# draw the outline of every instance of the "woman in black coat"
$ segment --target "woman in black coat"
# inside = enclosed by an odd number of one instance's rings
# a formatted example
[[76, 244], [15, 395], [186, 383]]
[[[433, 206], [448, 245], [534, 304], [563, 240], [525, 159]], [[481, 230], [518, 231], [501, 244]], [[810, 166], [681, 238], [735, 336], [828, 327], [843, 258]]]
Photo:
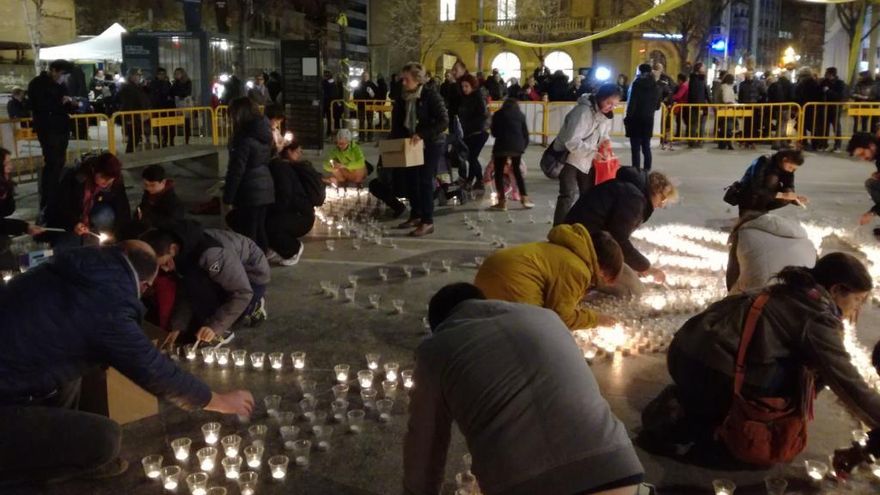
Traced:
[[233, 135], [229, 147], [229, 162], [225, 180], [223, 202], [236, 208], [227, 216], [227, 222], [233, 230], [254, 240], [260, 248], [266, 251], [269, 245], [266, 229], [266, 219], [268, 207], [275, 202], [275, 190], [269, 164], [273, 139], [268, 120], [262, 116], [255, 102], [247, 97], [241, 97], [232, 101], [229, 110], [233, 123]]
[[407, 194], [411, 207], [410, 218], [398, 228], [416, 228], [408, 235], [420, 237], [434, 232], [433, 218], [435, 177], [440, 163], [444, 158], [446, 143], [445, 133], [449, 125], [448, 115], [443, 99], [437, 91], [425, 85], [425, 70], [421, 64], [409, 63], [402, 69], [400, 81], [402, 92], [393, 105], [390, 139], [409, 138], [413, 143], [424, 142], [424, 165], [400, 170], [406, 175]]
[[461, 124], [465, 143], [468, 149], [468, 165], [467, 184], [477, 190], [483, 190], [483, 171], [479, 156], [489, 137], [489, 114], [486, 92], [481, 89], [478, 80], [472, 75], [466, 74], [460, 79], [461, 95], [458, 108], [458, 117]]
[[[711, 99], [709, 90], [706, 79], [706, 69], [703, 63], [698, 62], [694, 65], [693, 72], [689, 77], [688, 90], [688, 103], [693, 104], [702, 104], [709, 103]], [[694, 107], [689, 110], [686, 122], [688, 129], [688, 138], [702, 138], [705, 133], [705, 125], [708, 112], [708, 108], [700, 108]], [[688, 142], [689, 147], [702, 147], [702, 140]]]
[[756, 212], [765, 213], [792, 204], [804, 205], [809, 202], [807, 197], [799, 195], [795, 192], [794, 174], [805, 161], [802, 152], [798, 150], [782, 150], [770, 156], [762, 156], [757, 159], [749, 166], [740, 182], [741, 191], [739, 197], [739, 214], [741, 218], [748, 212]]
[[652, 166], [652, 155], [650, 147], [653, 134], [655, 112], [659, 109], [660, 101], [660, 90], [652, 72], [651, 64], [640, 64], [639, 69], [639, 76], [630, 87], [630, 94], [627, 101], [626, 114], [624, 121], [626, 132], [626, 136], [630, 138], [632, 158], [632, 166], [638, 169], [641, 168], [640, 158], [644, 153], [644, 167], [646, 171], [650, 171]]
[[498, 201], [492, 209], [506, 210], [506, 198], [504, 194], [504, 175], [505, 165], [508, 159], [511, 161], [511, 166], [521, 198], [523, 208], [530, 209], [535, 206], [528, 198], [525, 184], [521, 169], [521, 158], [529, 143], [529, 132], [524, 114], [520, 110], [518, 102], [515, 97], [508, 97], [501, 108], [492, 116], [491, 130], [492, 136], [496, 139], [492, 151], [494, 166], [494, 176]]

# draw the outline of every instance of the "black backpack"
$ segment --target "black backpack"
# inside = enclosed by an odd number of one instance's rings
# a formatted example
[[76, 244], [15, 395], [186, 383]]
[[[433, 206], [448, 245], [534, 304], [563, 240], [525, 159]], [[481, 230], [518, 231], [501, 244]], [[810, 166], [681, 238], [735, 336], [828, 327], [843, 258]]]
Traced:
[[322, 175], [318, 172], [309, 164], [300, 166], [293, 167], [310, 201], [314, 207], [319, 207], [324, 204], [326, 197], [326, 187], [322, 180]]

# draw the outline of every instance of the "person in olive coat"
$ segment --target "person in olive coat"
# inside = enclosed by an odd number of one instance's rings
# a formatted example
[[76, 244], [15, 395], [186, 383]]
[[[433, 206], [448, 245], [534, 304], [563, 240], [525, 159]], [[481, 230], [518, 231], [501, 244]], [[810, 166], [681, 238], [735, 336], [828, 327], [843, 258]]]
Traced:
[[627, 101], [626, 114], [624, 121], [626, 132], [626, 136], [630, 138], [632, 157], [632, 167], [641, 168], [641, 155], [644, 154], [644, 169], [650, 172], [652, 164], [652, 155], [650, 147], [654, 124], [654, 115], [660, 105], [660, 89], [654, 77], [651, 64], [641, 64], [638, 69], [639, 75], [629, 88], [630, 93]]

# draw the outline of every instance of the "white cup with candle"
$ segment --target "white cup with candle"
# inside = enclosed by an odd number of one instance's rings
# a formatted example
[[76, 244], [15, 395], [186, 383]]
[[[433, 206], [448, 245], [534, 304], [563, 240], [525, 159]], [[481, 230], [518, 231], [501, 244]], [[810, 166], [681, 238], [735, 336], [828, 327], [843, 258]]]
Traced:
[[374, 378], [373, 371], [368, 369], [369, 370], [362, 370], [358, 371], [358, 380], [359, 386], [363, 389], [368, 389], [372, 387], [373, 382]]
[[265, 358], [266, 356], [264, 352], [254, 352], [250, 354], [251, 364], [253, 368], [259, 370], [264, 368]]
[[185, 437], [174, 439], [170, 444], [176, 460], [181, 461], [185, 461], [189, 458], [192, 441], [192, 439]]
[[340, 383], [332, 387], [332, 392], [335, 399], [344, 399], [347, 397], [350, 386], [346, 383]]
[[389, 381], [396, 382], [398, 378], [399, 368], [399, 364], [396, 362], [388, 362], [384, 364], [385, 379]]
[[244, 368], [247, 363], [247, 350], [234, 350], [231, 354], [233, 363], [236, 368]]
[[361, 433], [363, 429], [363, 424], [365, 416], [365, 411], [361, 409], [355, 409], [347, 412], [347, 417], [349, 429], [352, 433], [357, 434]]
[[221, 439], [221, 446], [226, 457], [234, 457], [238, 456], [240, 449], [242, 438], [238, 435], [232, 434], [234, 435], [227, 435]]
[[283, 361], [284, 353], [278, 352], [273, 352], [268, 355], [268, 359], [270, 364], [270, 367], [274, 370], [280, 370], [283, 365]]
[[726, 479], [717, 479], [713, 481], [713, 487], [715, 491], [715, 495], [733, 495], [736, 487], [735, 483], [733, 481]]
[[368, 369], [374, 371], [379, 368], [379, 363], [381, 358], [380, 354], [374, 353], [367, 353], [365, 357], [367, 364]]
[[230, 349], [226, 348], [215, 349], [215, 357], [216, 361], [219, 366], [224, 368], [229, 366], [230, 360]]
[[245, 461], [248, 467], [256, 469], [260, 467], [262, 462], [262, 458], [264, 453], [264, 447], [261, 445], [251, 445], [244, 448], [243, 450]]
[[205, 447], [200, 449], [195, 453], [198, 460], [200, 469], [206, 472], [211, 472], [214, 470], [216, 463], [216, 458], [218, 454], [218, 449], [215, 447]]
[[299, 370], [303, 370], [306, 365], [306, 356], [307, 356], [306, 352], [298, 351], [291, 354], [294, 369]]
[[161, 476], [162, 463], [164, 459], [162, 455], [150, 455], [142, 458], [142, 465], [144, 470], [145, 476], [149, 479], [158, 481]]
[[820, 483], [826, 476], [829, 470], [829, 466], [824, 462], [813, 460], [805, 460], [804, 463], [807, 475], [813, 483]]
[[205, 347], [201, 349], [202, 357], [204, 364], [210, 366], [215, 362], [215, 353], [213, 348], [209, 347]]
[[181, 473], [181, 468], [178, 466], [167, 466], [162, 468], [161, 477], [163, 488], [167, 491], [172, 492], [176, 492], [180, 483]]
[[206, 445], [215, 445], [219, 440], [219, 436], [221, 428], [221, 424], [217, 422], [211, 422], [204, 424], [201, 428]]
[[235, 480], [238, 479], [241, 472], [242, 458], [238, 456], [233, 457], [227, 457], [222, 459], [221, 464], [224, 470], [225, 476], [227, 479], [231, 479]]
[[407, 390], [411, 389], [414, 385], [414, 371], [409, 369], [401, 371], [401, 378], [404, 388]]
[[237, 479], [241, 495], [255, 495], [258, 485], [258, 481], [259, 477], [257, 472], [251, 471], [246, 471], [240, 473]]
[[346, 418], [346, 414], [349, 406], [349, 402], [344, 399], [335, 399], [331, 404], [331, 411], [334, 420], [340, 423], [344, 422]]
[[298, 440], [293, 442], [293, 452], [295, 463], [298, 467], [307, 467], [309, 463], [312, 444], [310, 440]]
[[380, 400], [376, 402], [376, 409], [379, 415], [379, 420], [383, 422], [388, 422], [391, 420], [391, 416], [394, 404], [394, 400], [386, 398]]
[[396, 397], [398, 386], [398, 381], [384, 380], [382, 383], [383, 394], [385, 398], [390, 398], [392, 399]]
[[209, 475], [204, 472], [196, 472], [188, 475], [185, 479], [191, 495], [207, 495], [207, 486], [209, 479]]
[[334, 366], [334, 372], [337, 383], [345, 383], [349, 380], [350, 366], [347, 364], [338, 364]]
[[268, 463], [272, 479], [278, 482], [282, 482], [286, 478], [289, 462], [289, 458], [284, 455], [277, 455], [269, 458]]
[[314, 435], [317, 448], [321, 451], [328, 451], [330, 448], [330, 439], [334, 430], [333, 426], [319, 425], [315, 425], [312, 429]]

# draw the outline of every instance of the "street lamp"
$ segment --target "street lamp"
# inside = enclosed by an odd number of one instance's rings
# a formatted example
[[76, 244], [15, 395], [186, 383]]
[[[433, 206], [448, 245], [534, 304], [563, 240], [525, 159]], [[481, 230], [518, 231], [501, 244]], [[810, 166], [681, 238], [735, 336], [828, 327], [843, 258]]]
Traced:
[[784, 50], [782, 58], [783, 65], [787, 66], [795, 63], [800, 60], [801, 56], [797, 54], [791, 45]]

